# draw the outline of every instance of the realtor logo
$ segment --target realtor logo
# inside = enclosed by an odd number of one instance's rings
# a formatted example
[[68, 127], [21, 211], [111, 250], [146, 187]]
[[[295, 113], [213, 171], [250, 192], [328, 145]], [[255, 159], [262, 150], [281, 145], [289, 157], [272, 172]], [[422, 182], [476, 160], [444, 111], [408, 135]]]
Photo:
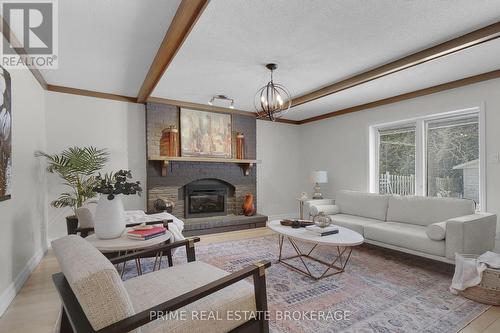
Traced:
[[57, 2], [54, 0], [33, 0], [29, 1], [9, 0], [1, 0], [1, 13], [4, 19], [3, 23], [4, 38], [2, 38], [2, 65], [7, 68], [18, 68], [24, 66], [46, 69], [57, 69], [57, 43], [58, 39], [57, 10]]

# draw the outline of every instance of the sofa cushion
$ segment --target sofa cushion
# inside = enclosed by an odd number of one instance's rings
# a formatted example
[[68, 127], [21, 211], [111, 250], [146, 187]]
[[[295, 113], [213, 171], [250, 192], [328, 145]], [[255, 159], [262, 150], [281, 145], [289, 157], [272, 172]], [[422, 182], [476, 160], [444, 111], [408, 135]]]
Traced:
[[364, 235], [364, 227], [371, 224], [375, 224], [384, 223], [384, 222], [379, 220], [357, 216], [345, 214], [337, 214], [329, 216], [333, 219], [333, 224], [347, 228], [357, 232], [362, 235]]
[[337, 192], [335, 203], [340, 209], [340, 213], [344, 214], [354, 215], [386, 221], [386, 217], [388, 201], [388, 197], [384, 195], [344, 190]]
[[135, 314], [133, 306], [118, 272], [108, 259], [93, 246], [85, 240], [79, 236], [73, 235], [69, 235], [52, 242], [52, 246], [60, 266], [61, 270], [69, 284], [94, 330], [98, 330], [127, 317]]
[[89, 200], [84, 203], [84, 205], [78, 208], [77, 208], [75, 212], [78, 219], [79, 227], [82, 228], [93, 228], [95, 223], [94, 222], [95, 212], [97, 207], [97, 203], [99, 203], [95, 200]]
[[390, 196], [387, 215], [387, 221], [391, 221], [414, 224], [425, 226], [437, 222], [441, 222], [456, 217], [473, 214], [475, 210], [475, 205], [472, 200], [451, 198], [443, 198], [412, 196], [401, 196], [395, 195]]
[[[247, 320], [236, 320], [234, 316], [227, 318], [233, 313], [256, 310], [253, 285], [245, 281], [240, 281], [204, 298], [183, 307], [178, 310], [179, 317], [166, 315], [164, 319], [156, 320], [142, 327], [142, 332], [163, 332], [175, 333], [188, 332], [201, 332], [206, 333], [227, 332], [242, 324]], [[125, 281], [125, 286], [137, 312], [142, 311], [202, 286], [230, 274], [222, 270], [205, 263], [198, 261], [176, 266], [150, 273]], [[195, 316], [203, 311], [210, 311], [214, 316], [218, 314], [219, 320], [200, 320]], [[182, 320], [181, 313], [184, 313], [188, 320]]]
[[337, 214], [341, 211], [337, 205], [311, 205], [310, 212], [311, 216], [315, 216], [322, 212], [326, 214], [327, 215], [332, 215]]
[[418, 225], [394, 222], [385, 222], [365, 226], [364, 230], [366, 239], [372, 240], [380, 242], [430, 254], [438, 256], [445, 256], [445, 240], [437, 241], [431, 240], [426, 233], [426, 227]]
[[444, 240], [446, 235], [446, 221], [442, 221], [444, 222], [439, 222], [428, 225], [426, 229], [426, 233], [430, 239], [435, 240]]

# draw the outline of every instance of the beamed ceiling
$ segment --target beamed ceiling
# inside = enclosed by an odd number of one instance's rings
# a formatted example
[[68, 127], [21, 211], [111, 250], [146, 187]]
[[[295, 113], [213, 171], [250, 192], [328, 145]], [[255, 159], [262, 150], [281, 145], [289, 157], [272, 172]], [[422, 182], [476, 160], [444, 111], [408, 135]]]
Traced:
[[[100, 93], [99, 97], [142, 102], [148, 99], [197, 103], [204, 107], [212, 95], [223, 94], [234, 98], [237, 110], [253, 112], [254, 93], [269, 80], [269, 74], [263, 65], [273, 61], [280, 66], [275, 74], [275, 81], [284, 84], [292, 93], [294, 105], [285, 118], [301, 123], [350, 110], [364, 109], [357, 106], [401, 95], [411, 97], [414, 91], [439, 92], [427, 88], [441, 85], [444, 89], [500, 76], [500, 22], [500, 1], [486, 0], [421, 0], [417, 1], [383, 0], [353, 1], [339, 0], [92, 0], [67, 0], [59, 2], [59, 69], [40, 71], [50, 90], [84, 94]], [[458, 80], [461, 84], [445, 84]], [[492, 71], [488, 76], [477, 76]], [[474, 80], [461, 80], [475, 76]]]

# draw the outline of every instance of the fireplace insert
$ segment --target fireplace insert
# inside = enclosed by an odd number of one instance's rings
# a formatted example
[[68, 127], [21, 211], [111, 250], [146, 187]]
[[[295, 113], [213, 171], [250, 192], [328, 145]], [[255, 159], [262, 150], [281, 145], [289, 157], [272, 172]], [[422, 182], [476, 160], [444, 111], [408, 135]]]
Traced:
[[185, 218], [192, 218], [201, 217], [220, 216], [227, 215], [227, 198], [228, 190], [227, 185], [220, 181], [213, 179], [203, 179], [205, 180], [200, 180], [187, 184], [185, 190]]

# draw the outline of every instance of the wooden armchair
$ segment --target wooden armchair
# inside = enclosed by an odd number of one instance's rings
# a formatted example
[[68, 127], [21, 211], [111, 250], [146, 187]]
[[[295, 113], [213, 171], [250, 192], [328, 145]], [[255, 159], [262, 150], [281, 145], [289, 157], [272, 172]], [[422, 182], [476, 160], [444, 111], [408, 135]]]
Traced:
[[[141, 333], [158, 332], [189, 332], [202, 327], [205, 333], [220, 332], [269, 332], [269, 327], [266, 318], [267, 304], [265, 270], [270, 266], [270, 262], [259, 262], [231, 274], [207, 264], [195, 261], [194, 243], [199, 241], [199, 237], [160, 246], [109, 260], [81, 237], [70, 235], [57, 240], [52, 243], [57, 258], [63, 271], [53, 275], [53, 280], [61, 298], [63, 307], [60, 330], [61, 333], [113, 333], [134, 331], [140, 327]], [[185, 247], [187, 255], [187, 263], [150, 273], [122, 282], [113, 265], [129, 260], [150, 256], [160, 251], [168, 252], [177, 247]], [[240, 315], [246, 310], [258, 315], [231, 320], [228, 315], [230, 311], [240, 311]], [[199, 315], [202, 311], [214, 311], [223, 319], [213, 318], [202, 319]], [[187, 313], [185, 319], [170, 316], [166, 321], [163, 317], [176, 313]], [[253, 276], [253, 285], [243, 279]]]

